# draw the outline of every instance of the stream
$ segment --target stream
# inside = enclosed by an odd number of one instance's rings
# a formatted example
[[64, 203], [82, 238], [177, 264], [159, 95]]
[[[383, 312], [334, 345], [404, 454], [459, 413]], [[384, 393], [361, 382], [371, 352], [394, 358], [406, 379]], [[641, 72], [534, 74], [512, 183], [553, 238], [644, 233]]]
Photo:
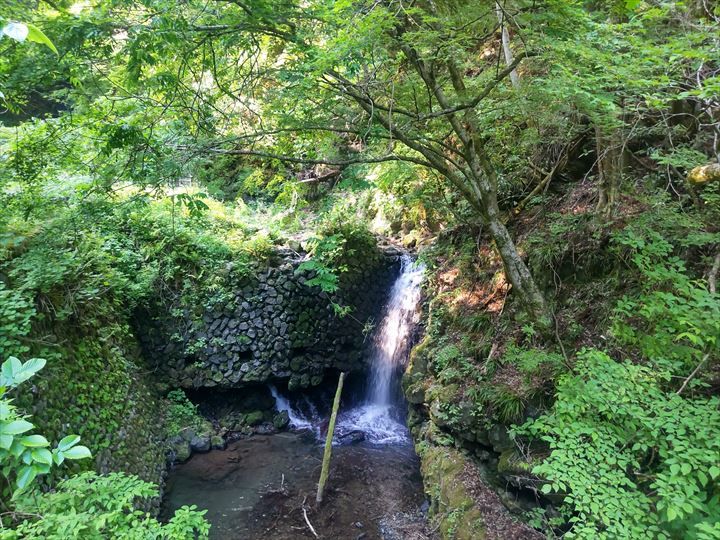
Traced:
[[210, 538], [228, 538], [289, 540], [299, 538], [314, 538], [307, 521], [313, 526], [319, 538], [363, 540], [422, 540], [427, 538], [423, 512], [425, 501], [419, 465], [405, 421], [406, 410], [400, 382], [416, 324], [423, 268], [406, 257], [391, 291], [381, 322], [374, 333], [369, 372], [359, 392], [344, 395], [337, 421], [329, 480], [323, 505], [317, 508], [314, 501], [320, 470], [328, 414], [319, 414], [318, 410], [327, 411], [327, 402], [317, 403], [308, 396], [286, 396], [276, 387], [270, 388], [279, 411], [288, 411], [290, 431], [264, 435], [257, 434], [230, 444], [226, 450], [194, 455], [189, 461], [173, 469], [168, 476], [163, 511], [167, 516], [181, 506], [193, 504], [207, 511], [206, 517], [212, 525]]

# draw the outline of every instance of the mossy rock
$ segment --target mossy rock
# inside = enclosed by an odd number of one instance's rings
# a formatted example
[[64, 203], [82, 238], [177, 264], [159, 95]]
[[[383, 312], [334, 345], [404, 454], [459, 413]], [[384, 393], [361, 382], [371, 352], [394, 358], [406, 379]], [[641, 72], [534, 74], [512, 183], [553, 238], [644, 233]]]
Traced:
[[263, 422], [264, 417], [264, 413], [261, 411], [254, 411], [245, 415], [245, 423], [250, 426], [255, 426]]
[[225, 450], [227, 446], [227, 444], [223, 437], [222, 437], [218, 435], [213, 435], [210, 440], [212, 449], [219, 450]]
[[693, 168], [687, 175], [687, 182], [693, 185], [702, 185], [707, 183], [720, 181], [720, 164], [716, 163], [712, 163]]
[[275, 428], [280, 430], [286, 428], [290, 421], [288, 411], [281, 411], [274, 415], [273, 420], [273, 424]]
[[498, 472], [502, 474], [519, 475], [527, 475], [533, 466], [527, 461], [514, 449], [508, 449], [501, 453], [497, 466]]
[[176, 463], [181, 463], [187, 460], [191, 456], [192, 450], [191, 452], [190, 442], [181, 437], [177, 437], [170, 442], [169, 453], [169, 458]]
[[479, 511], [475, 507], [475, 503], [464, 482], [465, 457], [455, 449], [432, 446], [424, 451], [421, 458], [421, 470], [428, 494], [431, 499], [430, 517], [440, 520], [438, 530], [443, 539], [464, 540], [481, 540], [486, 538], [486, 531]]

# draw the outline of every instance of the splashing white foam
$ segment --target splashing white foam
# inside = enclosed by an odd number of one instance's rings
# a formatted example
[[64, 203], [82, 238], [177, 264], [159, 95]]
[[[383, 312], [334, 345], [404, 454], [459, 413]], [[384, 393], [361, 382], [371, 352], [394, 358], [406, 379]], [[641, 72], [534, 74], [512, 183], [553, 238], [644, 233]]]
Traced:
[[305, 417], [301, 412], [295, 410], [291, 405], [288, 399], [281, 394], [274, 385], [270, 385], [270, 391], [275, 400], [278, 412], [287, 411], [290, 422], [290, 426], [296, 429], [314, 429], [313, 422]]

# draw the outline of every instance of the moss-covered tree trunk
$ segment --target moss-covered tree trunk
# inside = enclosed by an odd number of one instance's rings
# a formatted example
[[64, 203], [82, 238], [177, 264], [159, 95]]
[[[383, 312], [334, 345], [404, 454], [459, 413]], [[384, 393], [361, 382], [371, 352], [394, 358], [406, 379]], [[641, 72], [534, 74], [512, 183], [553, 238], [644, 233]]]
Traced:
[[624, 165], [622, 132], [620, 128], [610, 128], [602, 126], [596, 126], [595, 131], [598, 179], [598, 201], [596, 209], [599, 215], [606, 217], [612, 217], [617, 210], [619, 193]]

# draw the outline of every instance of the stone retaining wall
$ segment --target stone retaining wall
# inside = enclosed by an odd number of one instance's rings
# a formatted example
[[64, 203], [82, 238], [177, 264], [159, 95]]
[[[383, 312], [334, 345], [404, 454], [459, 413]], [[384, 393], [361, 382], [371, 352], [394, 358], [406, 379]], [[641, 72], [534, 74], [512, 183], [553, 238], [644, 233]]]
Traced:
[[[364, 368], [364, 353], [369, 343], [366, 334], [371, 325], [377, 323], [391, 283], [399, 267], [398, 252], [390, 250], [378, 251], [355, 259], [341, 277], [339, 290], [331, 296], [306, 283], [314, 275], [309, 271], [299, 271], [300, 258], [285, 255], [257, 270], [252, 277], [230, 275], [229, 301], [202, 314], [174, 316], [162, 314], [144, 314], [138, 319], [137, 330], [146, 357], [170, 385], [188, 388], [237, 388], [245, 385], [284, 380], [291, 390], [320, 384], [326, 369], [353, 370]], [[349, 313], [343, 316], [337, 314], [333, 304], [350, 307]]]

